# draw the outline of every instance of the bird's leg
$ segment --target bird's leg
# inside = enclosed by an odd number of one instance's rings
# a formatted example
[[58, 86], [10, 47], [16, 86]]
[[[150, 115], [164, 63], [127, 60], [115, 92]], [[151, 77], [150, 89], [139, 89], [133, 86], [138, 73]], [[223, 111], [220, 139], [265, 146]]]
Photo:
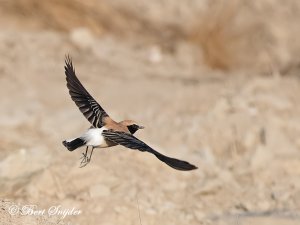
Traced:
[[87, 158], [87, 162], [88, 164], [91, 160], [92, 154], [93, 154], [94, 146], [93, 146], [89, 157]]
[[83, 163], [85, 159], [86, 161], [88, 151], [88, 147], [87, 145], [85, 153], [82, 153], [83, 156], [79, 159], [84, 159], [82, 161]]
[[81, 167], [85, 166], [88, 159], [87, 155], [88, 151], [88, 147], [87, 145], [85, 153], [82, 153], [83, 156], [79, 159], [83, 159], [82, 160], [80, 164], [80, 168]]
[[92, 146], [92, 148], [91, 152], [89, 156], [87, 156], [88, 148], [88, 146], [85, 153], [82, 153], [83, 155], [82, 159], [83, 158], [80, 165], [80, 168], [84, 167], [91, 161], [92, 153], [93, 155], [94, 146]]

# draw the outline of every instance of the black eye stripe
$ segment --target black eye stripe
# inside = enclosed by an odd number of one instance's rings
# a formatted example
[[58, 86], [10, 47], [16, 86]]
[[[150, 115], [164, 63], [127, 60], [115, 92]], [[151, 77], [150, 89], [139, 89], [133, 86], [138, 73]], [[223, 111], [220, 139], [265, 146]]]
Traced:
[[139, 126], [135, 124], [134, 124], [127, 126], [127, 127], [131, 134], [134, 134], [139, 128]]

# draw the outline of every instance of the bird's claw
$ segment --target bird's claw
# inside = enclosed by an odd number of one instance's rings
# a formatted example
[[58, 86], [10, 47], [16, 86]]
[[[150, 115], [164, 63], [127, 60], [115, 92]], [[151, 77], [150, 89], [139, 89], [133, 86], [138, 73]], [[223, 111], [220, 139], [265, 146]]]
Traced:
[[84, 155], [79, 159], [83, 159], [82, 160], [80, 164], [80, 168], [86, 167], [85, 166], [91, 161], [91, 157], [88, 157], [86, 153], [81, 153]]
[[89, 162], [84, 162], [86, 163], [81, 163], [79, 168], [81, 168], [85, 167], [88, 163]]
[[88, 155], [88, 148], [87, 146], [85, 153], [82, 153], [82, 157], [79, 159], [83, 159], [82, 160], [80, 164], [80, 168], [85, 167], [91, 160], [92, 155], [93, 153], [94, 147], [93, 147], [91, 152], [89, 156]]
[[79, 158], [83, 160], [80, 162], [84, 162], [82, 161], [86, 160], [87, 156], [87, 153], [82, 153], [82, 156]]

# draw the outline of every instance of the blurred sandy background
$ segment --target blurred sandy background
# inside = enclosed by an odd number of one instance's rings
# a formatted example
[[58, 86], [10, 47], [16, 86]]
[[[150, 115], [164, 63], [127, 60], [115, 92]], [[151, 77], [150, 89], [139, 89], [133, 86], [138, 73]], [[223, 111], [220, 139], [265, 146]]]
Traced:
[[[139, 211], [143, 225], [165, 224], [266, 225], [300, 225], [300, 77], [300, 1], [262, 0], [247, 1], [197, 0], [178, 1], [164, 0], [88, 0], [84, 1], [74, 0], [0, 0], [0, 98], [1, 102], [0, 115], [0, 224], [66, 224], [79, 225], [140, 224]], [[79, 134], [90, 126], [70, 99], [65, 84], [64, 67], [64, 57], [67, 52], [71, 55], [79, 77], [89, 91], [116, 121], [132, 117], [147, 128], [137, 133], [138, 137], [165, 154], [190, 161], [198, 166], [198, 170], [191, 172], [174, 171], [149, 154], [127, 150], [122, 147], [95, 150], [91, 164], [84, 168], [78, 169], [83, 148], [70, 154], [62, 145], [61, 141]], [[15, 203], [37, 205], [38, 209], [46, 209], [57, 204], [69, 209], [75, 207], [83, 212], [77, 216], [67, 216], [62, 222], [56, 217], [10, 215], [7, 206]]]

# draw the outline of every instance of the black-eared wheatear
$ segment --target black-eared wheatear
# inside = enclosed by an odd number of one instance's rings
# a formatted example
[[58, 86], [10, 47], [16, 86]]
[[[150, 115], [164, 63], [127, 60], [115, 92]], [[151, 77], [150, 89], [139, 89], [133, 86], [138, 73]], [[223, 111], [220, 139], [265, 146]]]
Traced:
[[[86, 118], [92, 125], [84, 134], [77, 138], [63, 141], [63, 144], [70, 152], [82, 146], [86, 146], [86, 150], [82, 158], [81, 167], [85, 166], [90, 162], [94, 148], [104, 148], [117, 145], [121, 145], [127, 148], [151, 153], [155, 155], [159, 159], [174, 169], [186, 171], [197, 169], [197, 167], [187, 162], [173, 158], [168, 157], [156, 151], [140, 140], [133, 135], [137, 130], [145, 128], [130, 120], [126, 120], [119, 122], [117, 122], [110, 118], [108, 114], [104, 110], [88, 92], [77, 78], [71, 59], [68, 55], [65, 60], [65, 72], [68, 90], [69, 88], [69, 93], [72, 99]], [[88, 147], [92, 148], [90, 155], [88, 157]]]

